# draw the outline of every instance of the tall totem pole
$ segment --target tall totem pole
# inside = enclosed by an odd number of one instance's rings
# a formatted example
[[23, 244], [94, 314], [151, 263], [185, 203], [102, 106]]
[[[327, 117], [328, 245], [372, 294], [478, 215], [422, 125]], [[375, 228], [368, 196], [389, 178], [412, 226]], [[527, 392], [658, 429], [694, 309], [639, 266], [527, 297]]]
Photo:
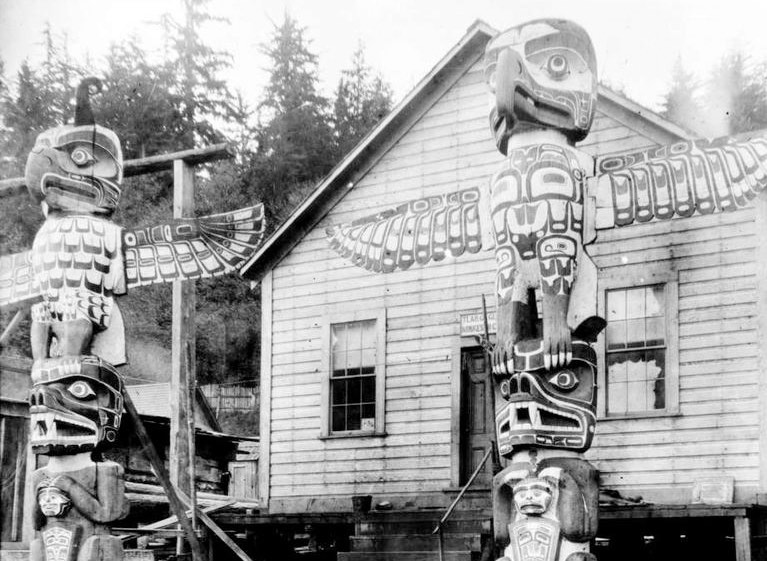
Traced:
[[117, 226], [110, 218], [118, 206], [122, 189], [123, 163], [120, 141], [114, 132], [95, 123], [89, 96], [102, 88], [97, 78], [87, 78], [78, 86], [75, 122], [40, 133], [26, 163], [25, 180], [30, 194], [41, 206], [46, 221], [37, 233], [31, 250], [0, 258], [0, 306], [36, 301], [32, 307], [31, 343], [33, 359], [30, 405], [32, 452], [49, 456], [47, 465], [33, 472], [32, 487], [36, 497], [33, 516], [35, 537], [30, 546], [31, 561], [118, 561], [123, 558], [122, 540], [109, 534], [109, 524], [127, 515], [128, 505], [124, 491], [123, 466], [101, 458], [101, 451], [116, 441], [123, 411], [123, 379], [115, 367], [126, 362], [125, 341], [121, 316], [114, 298], [130, 288], [160, 282], [215, 276], [237, 270], [257, 247], [264, 229], [262, 205], [198, 219], [177, 219], [154, 227], [132, 230]]
[[[502, 561], [594, 561], [588, 544], [596, 535], [598, 519], [598, 473], [581, 455], [592, 445], [596, 424], [596, 354], [592, 345], [606, 323], [597, 314], [596, 267], [584, 250], [600, 229], [735, 210], [745, 206], [767, 186], [767, 135], [762, 132], [745, 137], [685, 142], [596, 160], [573, 146], [588, 135], [597, 107], [597, 74], [594, 50], [588, 34], [575, 23], [547, 18], [519, 25], [497, 35], [485, 48], [485, 75], [492, 97], [490, 123], [497, 147], [506, 159], [488, 184], [404, 203], [390, 210], [326, 229], [331, 247], [354, 264], [371, 271], [386, 273], [485, 249], [494, 249], [496, 261], [497, 336], [491, 359], [495, 385], [496, 444], [505, 464], [493, 481], [494, 532]], [[541, 299], [540, 323], [536, 300]]]

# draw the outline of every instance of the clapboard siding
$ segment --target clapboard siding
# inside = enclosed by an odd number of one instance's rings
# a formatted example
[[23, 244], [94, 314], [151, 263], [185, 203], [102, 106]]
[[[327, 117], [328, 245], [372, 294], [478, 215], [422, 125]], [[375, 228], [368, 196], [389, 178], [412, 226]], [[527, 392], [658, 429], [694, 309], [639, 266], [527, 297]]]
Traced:
[[753, 208], [739, 212], [633, 227], [606, 232], [591, 252], [603, 275], [619, 275], [626, 265], [647, 264], [676, 271], [678, 280], [679, 386], [679, 414], [666, 419], [600, 420], [594, 446], [588, 454], [603, 474], [603, 483], [624, 492], [659, 498], [672, 486], [676, 488], [676, 496], [689, 498], [692, 485], [700, 478], [728, 475], [736, 478], [737, 499], [746, 500], [756, 487], [759, 477], [758, 406], [759, 356], [756, 309], [755, 225]]
[[[324, 226], [368, 216], [405, 201], [486, 183], [500, 161], [487, 125], [488, 104], [480, 64], [476, 64], [397, 141], [316, 227], [312, 229], [272, 271], [270, 344], [271, 392], [266, 392], [270, 414], [270, 499], [334, 497], [363, 493], [384, 495], [438, 493], [450, 484], [455, 459], [451, 442], [452, 408], [451, 381], [460, 314], [478, 309], [482, 293], [492, 298], [494, 267], [492, 253], [483, 252], [386, 275], [370, 273], [347, 263], [328, 248]], [[675, 271], [678, 278], [679, 350], [679, 413], [673, 416], [600, 420], [594, 448], [587, 454], [600, 470], [604, 484], [635, 495], [691, 483], [697, 478], [731, 474], [746, 488], [758, 480], [757, 399], [757, 323], [755, 313], [754, 212], [746, 210], [734, 213], [604, 231], [590, 252], [604, 275], [616, 275], [627, 266], [648, 264]], [[354, 309], [375, 312], [387, 309], [385, 436], [320, 439], [321, 386], [327, 373], [321, 337], [329, 315]], [[591, 135], [579, 147], [594, 156], [645, 148], [668, 140], [662, 133], [650, 134], [654, 126], [629, 127], [632, 117], [621, 113], [612, 102], [598, 112]]]

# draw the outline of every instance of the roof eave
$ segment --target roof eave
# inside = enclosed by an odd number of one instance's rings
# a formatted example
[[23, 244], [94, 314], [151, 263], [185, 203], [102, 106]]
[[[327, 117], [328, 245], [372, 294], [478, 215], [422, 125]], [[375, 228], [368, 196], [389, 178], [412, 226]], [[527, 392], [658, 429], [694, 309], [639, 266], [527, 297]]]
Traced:
[[241, 276], [253, 280], [259, 280], [284, 257], [301, 238], [323, 218], [332, 207], [372, 166], [414, 123], [419, 117], [484, 53], [484, 46], [498, 31], [481, 20], [476, 20], [462, 38], [432, 69], [396, 107], [369, 133], [361, 141], [318, 185], [315, 189], [291, 214], [288, 218], [262, 245], [253, 257], [244, 264], [240, 271]]

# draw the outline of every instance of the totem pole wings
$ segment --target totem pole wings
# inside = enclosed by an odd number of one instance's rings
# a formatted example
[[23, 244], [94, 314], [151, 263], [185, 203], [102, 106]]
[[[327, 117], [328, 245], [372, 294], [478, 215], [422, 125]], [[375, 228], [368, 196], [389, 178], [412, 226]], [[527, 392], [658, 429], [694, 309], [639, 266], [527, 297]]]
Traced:
[[[87, 275], [84, 271], [97, 268], [101, 259], [108, 259], [122, 247], [124, 254], [124, 276], [126, 289], [152, 284], [217, 276], [237, 271], [262, 241], [264, 230], [263, 204], [234, 211], [191, 219], [177, 219], [159, 225], [137, 229], [123, 229], [120, 244], [107, 244], [97, 240], [93, 245], [82, 244], [77, 261], [82, 264], [82, 275]], [[32, 249], [15, 254], [0, 256], [0, 307], [38, 299], [42, 296], [42, 286], [32, 269]], [[48, 247], [50, 268], [59, 270], [64, 261], [68, 262], [73, 259], [66, 254], [58, 254], [58, 241], [53, 240]], [[72, 218], [71, 225], [65, 229], [77, 230], [77, 220]], [[65, 283], [80, 282], [67, 275]]]
[[[756, 196], [767, 188], [767, 131], [759, 131], [739, 138], [725, 137], [713, 140], [692, 140], [625, 155], [605, 157], [596, 162], [596, 176], [588, 182], [594, 189], [586, 189], [596, 202], [584, 216], [584, 229], [601, 230], [638, 223], [733, 211], [748, 206]], [[347, 223], [328, 227], [326, 231], [331, 247], [352, 263], [371, 271], [387, 273], [443, 259], [449, 254], [456, 258], [465, 253], [477, 253], [481, 248], [490, 249], [482, 221], [489, 218], [479, 211], [489, 196], [487, 186], [483, 185], [435, 197], [413, 200], [386, 211]], [[532, 223], [517, 216], [523, 209], [507, 206], [493, 209], [491, 220], [507, 226], [512, 234], [523, 235], [521, 225]]]

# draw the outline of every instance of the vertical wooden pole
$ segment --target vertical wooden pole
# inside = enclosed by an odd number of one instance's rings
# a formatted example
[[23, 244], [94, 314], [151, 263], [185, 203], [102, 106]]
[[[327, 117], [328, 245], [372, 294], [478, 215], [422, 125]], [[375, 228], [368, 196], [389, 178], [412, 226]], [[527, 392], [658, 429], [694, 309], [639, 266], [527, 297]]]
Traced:
[[734, 517], [734, 525], [736, 561], [752, 561], [751, 548], [751, 534], [750, 521], [748, 517]]
[[755, 225], [756, 237], [754, 241], [754, 255], [756, 287], [757, 342], [758, 371], [763, 374], [758, 377], [759, 445], [759, 483], [757, 501], [761, 506], [767, 504], [767, 378], [764, 374], [767, 370], [767, 192], [763, 192], [753, 201], [756, 213]]
[[[194, 399], [191, 399], [195, 382], [195, 316], [196, 294], [194, 281], [173, 281], [172, 320], [172, 349], [170, 393], [171, 403], [169, 470], [172, 483], [184, 494], [192, 499], [192, 526], [196, 529], [194, 503], [195, 499], [194, 488]], [[194, 168], [182, 160], [174, 160], [174, 188], [173, 211], [174, 218], [186, 218], [194, 215]], [[179, 538], [176, 551], [180, 554], [184, 538]], [[194, 561], [204, 561], [196, 556]]]

